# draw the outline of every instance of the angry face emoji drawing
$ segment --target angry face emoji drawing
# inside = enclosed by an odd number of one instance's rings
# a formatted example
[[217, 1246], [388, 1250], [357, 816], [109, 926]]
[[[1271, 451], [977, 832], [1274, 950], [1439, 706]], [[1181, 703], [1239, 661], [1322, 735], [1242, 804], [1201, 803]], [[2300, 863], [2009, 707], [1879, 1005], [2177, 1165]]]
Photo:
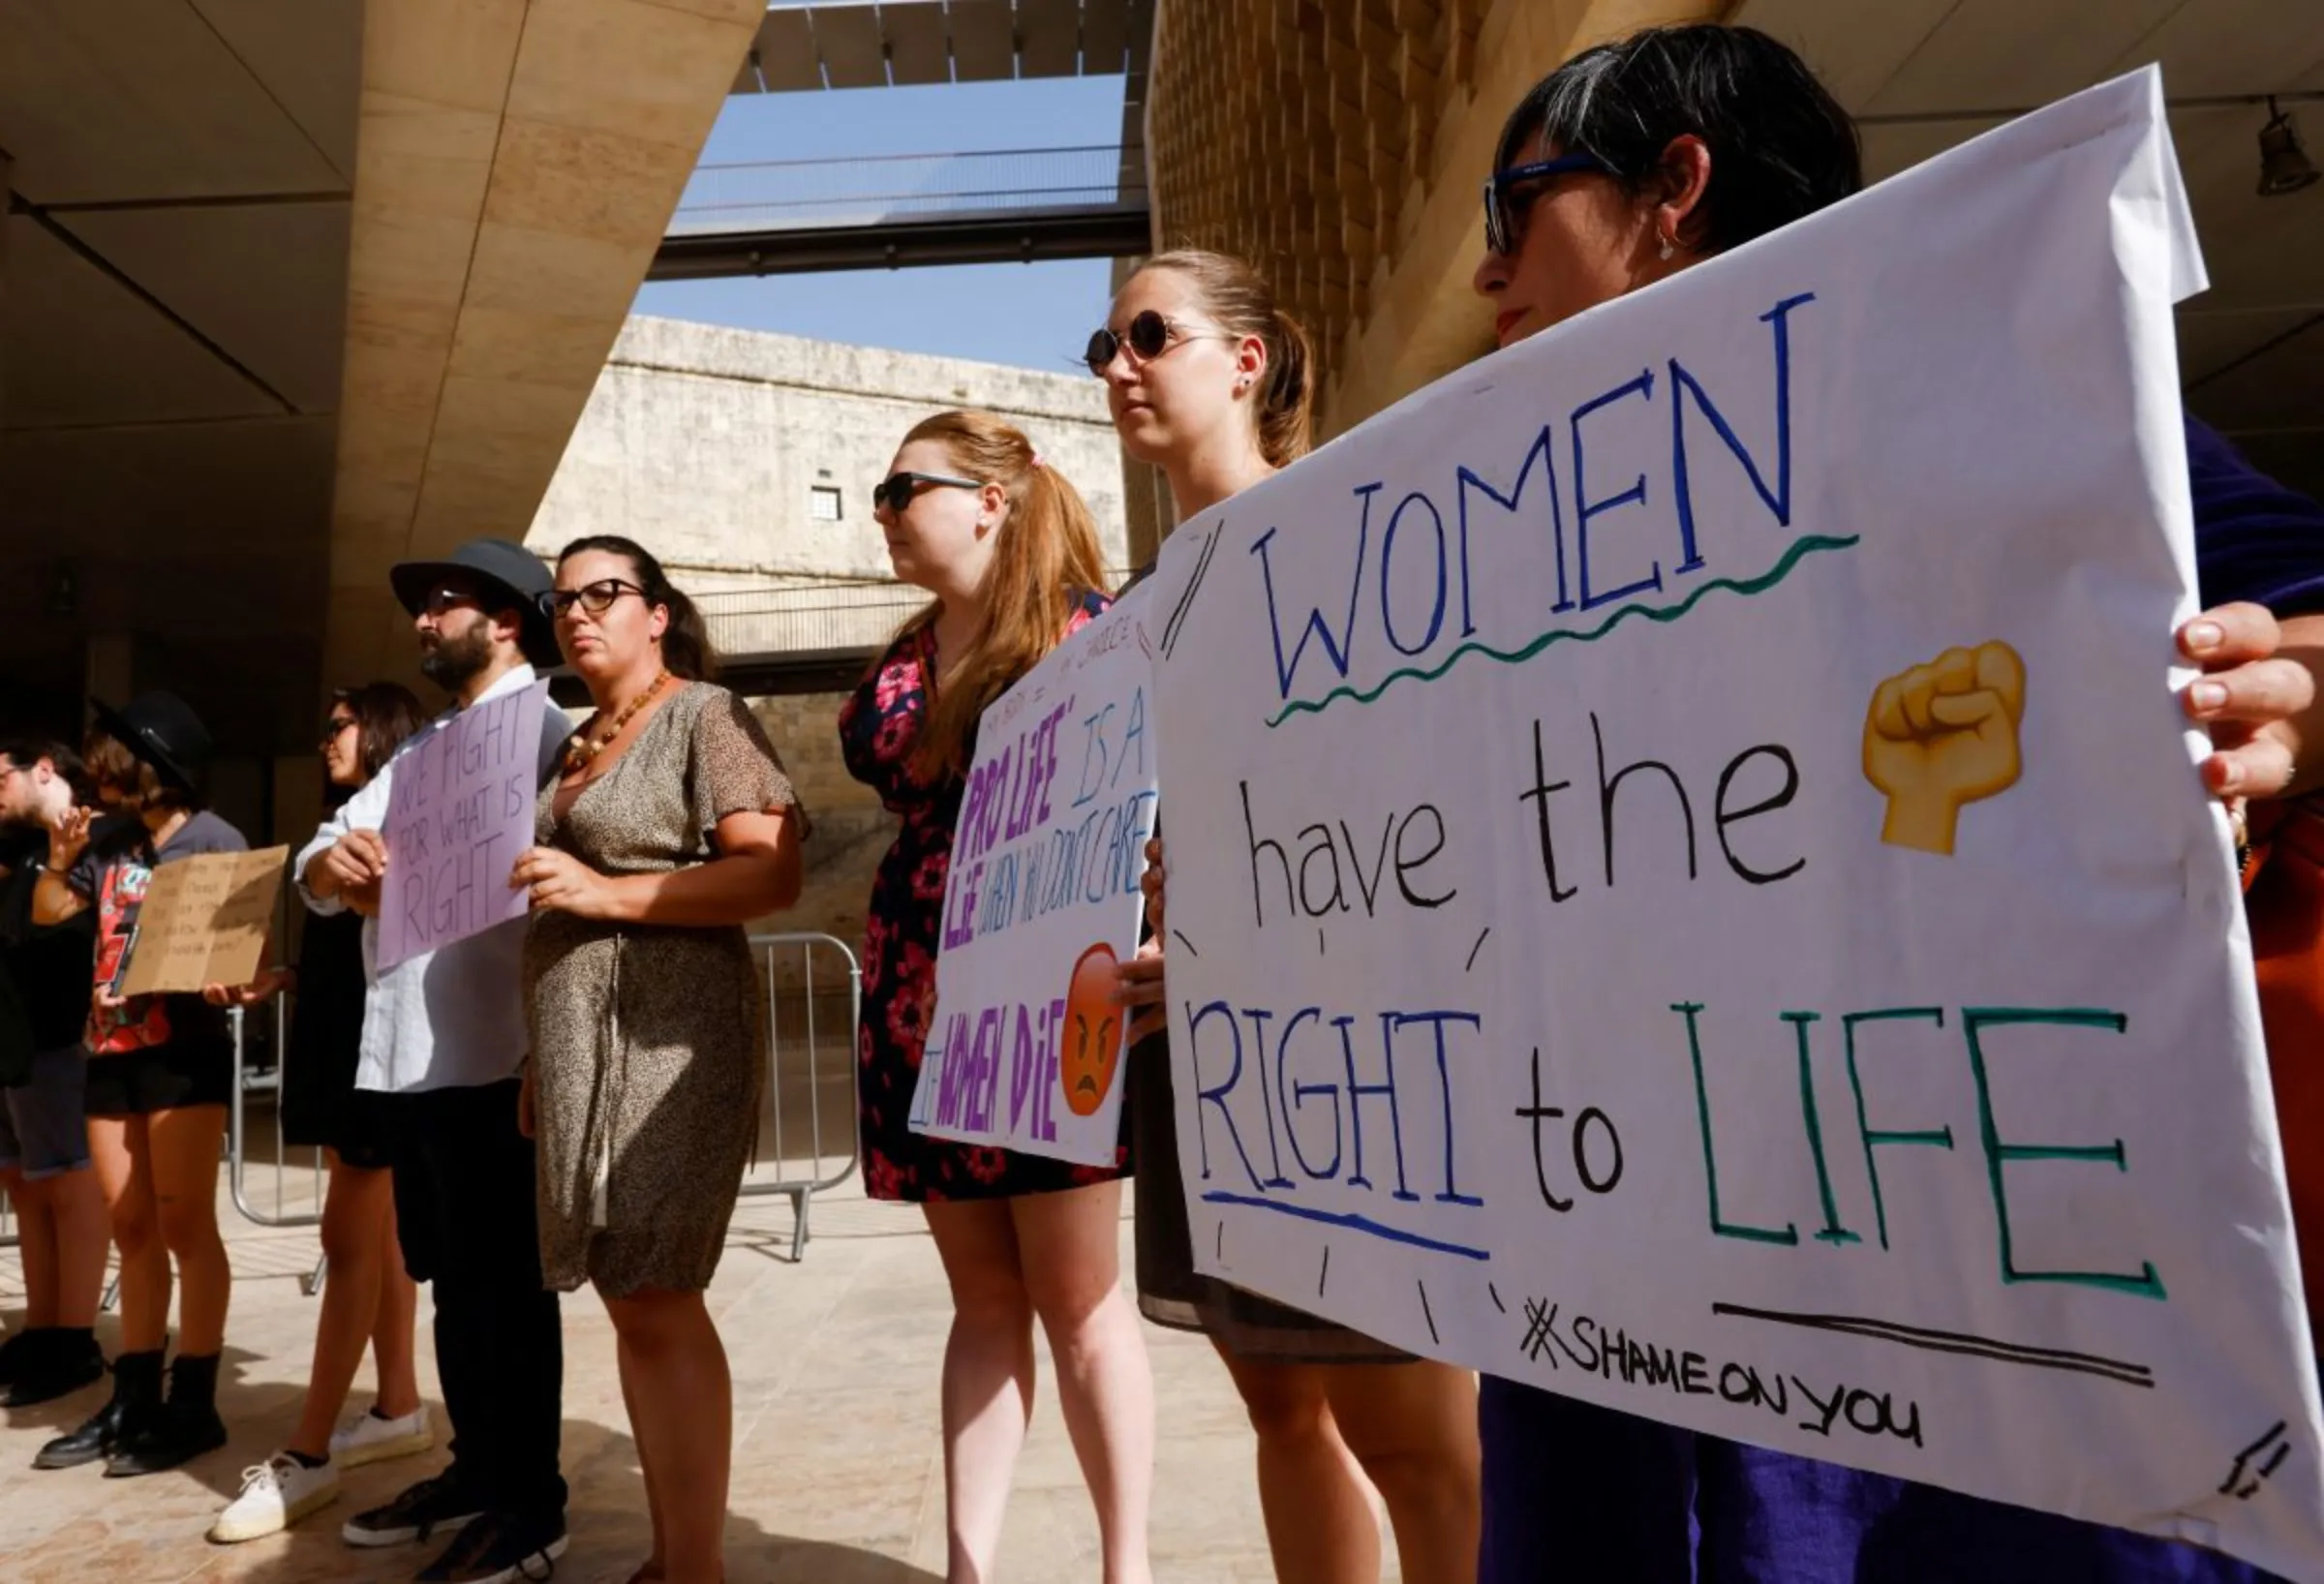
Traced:
[[1112, 947], [1101, 942], [1085, 951], [1073, 969], [1061, 1030], [1059, 1071], [1066, 1105], [1074, 1114], [1086, 1117], [1096, 1112], [1110, 1090], [1120, 1055], [1121, 1009], [1114, 1003], [1117, 960]]

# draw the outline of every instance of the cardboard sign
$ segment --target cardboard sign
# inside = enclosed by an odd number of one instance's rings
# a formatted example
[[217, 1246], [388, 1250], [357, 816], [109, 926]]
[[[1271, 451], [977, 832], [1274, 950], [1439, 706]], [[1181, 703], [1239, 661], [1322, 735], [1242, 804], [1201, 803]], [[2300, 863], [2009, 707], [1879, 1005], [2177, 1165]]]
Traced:
[[984, 713], [948, 873], [933, 1019], [909, 1118], [914, 1131], [1088, 1164], [1114, 1165], [1119, 1138], [1125, 1012], [1112, 1002], [1117, 963], [1136, 952], [1141, 929], [1146, 842], [1153, 825], [1157, 782], [1147, 696], [1152, 648], [1143, 586], [1084, 626]]
[[549, 685], [544, 682], [469, 707], [395, 760], [383, 837], [389, 853], [377, 929], [379, 970], [527, 914], [528, 895], [508, 883], [517, 855], [533, 844], [539, 769], [540, 732]]
[[279, 846], [256, 851], [205, 854], [168, 862], [156, 868], [138, 909], [127, 967], [116, 993], [132, 997], [162, 992], [198, 992], [210, 984], [240, 986], [255, 980], [260, 966], [290, 850]]
[[2317, 1388], [2225, 814], [2199, 787], [2172, 632], [2197, 606], [2171, 304], [2202, 284], [2153, 71], [2076, 96], [1781, 231], [1582, 316], [1450, 378], [1177, 532], [1155, 584], [1156, 714], [1169, 764], [1169, 973], [1178, 1136], [1201, 1268], [1412, 1350], [1697, 1430], [2220, 1548], [2298, 1578], [2324, 1578]]

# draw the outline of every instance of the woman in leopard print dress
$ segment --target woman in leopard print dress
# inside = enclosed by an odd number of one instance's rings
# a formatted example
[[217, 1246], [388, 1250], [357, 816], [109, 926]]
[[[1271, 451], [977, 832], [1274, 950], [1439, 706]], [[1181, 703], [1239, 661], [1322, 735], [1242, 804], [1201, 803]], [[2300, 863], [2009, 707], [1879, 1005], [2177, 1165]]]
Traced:
[[535, 844], [515, 866], [535, 908], [524, 964], [533, 1055], [526, 1074], [527, 1125], [538, 1139], [539, 1223], [544, 1279], [562, 1291], [592, 1281], [615, 1324], [623, 1386], [647, 1479], [655, 1544], [643, 1575], [676, 1583], [722, 1578], [721, 1545], [731, 1448], [731, 1391], [722, 1346], [704, 1303], [751, 1145], [764, 1060], [764, 1009], [743, 926], [791, 903], [799, 889], [805, 817], [778, 758], [741, 699], [700, 679], [709, 659], [690, 602], [669, 586], [655, 559], [627, 540], [579, 540], [561, 556], [555, 603], [559, 642], [599, 707], [538, 805]]

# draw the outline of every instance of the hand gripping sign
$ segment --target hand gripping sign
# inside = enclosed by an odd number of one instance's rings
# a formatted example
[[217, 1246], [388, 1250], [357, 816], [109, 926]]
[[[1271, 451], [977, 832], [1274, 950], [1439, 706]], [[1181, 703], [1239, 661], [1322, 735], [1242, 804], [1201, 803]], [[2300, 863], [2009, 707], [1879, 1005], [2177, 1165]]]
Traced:
[[1841, 204], [1453, 375], [1176, 533], [1155, 579], [1155, 718], [1169, 749], [1171, 1052], [1194, 1248], [1204, 1270], [1408, 1348], [1673, 1424], [2222, 1548], [2297, 1578], [2324, 1579], [2318, 1397], [2226, 822], [2190, 767], [2206, 747], [2176, 708], [2173, 629], [2195, 610], [2192, 542], [2170, 305], [2201, 285], [2153, 72], [2066, 100]]

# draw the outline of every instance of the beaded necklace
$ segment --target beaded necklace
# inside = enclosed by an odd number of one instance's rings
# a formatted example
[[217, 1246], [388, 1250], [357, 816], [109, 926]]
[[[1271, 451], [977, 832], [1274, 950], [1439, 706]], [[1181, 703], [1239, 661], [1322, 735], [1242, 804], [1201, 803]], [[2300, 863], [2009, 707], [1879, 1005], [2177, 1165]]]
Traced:
[[593, 741], [583, 732], [576, 732], [568, 742], [564, 762], [564, 773], [569, 776], [584, 770], [595, 762], [624, 728], [659, 690], [669, 676], [663, 669], [612, 721], [610, 727]]

